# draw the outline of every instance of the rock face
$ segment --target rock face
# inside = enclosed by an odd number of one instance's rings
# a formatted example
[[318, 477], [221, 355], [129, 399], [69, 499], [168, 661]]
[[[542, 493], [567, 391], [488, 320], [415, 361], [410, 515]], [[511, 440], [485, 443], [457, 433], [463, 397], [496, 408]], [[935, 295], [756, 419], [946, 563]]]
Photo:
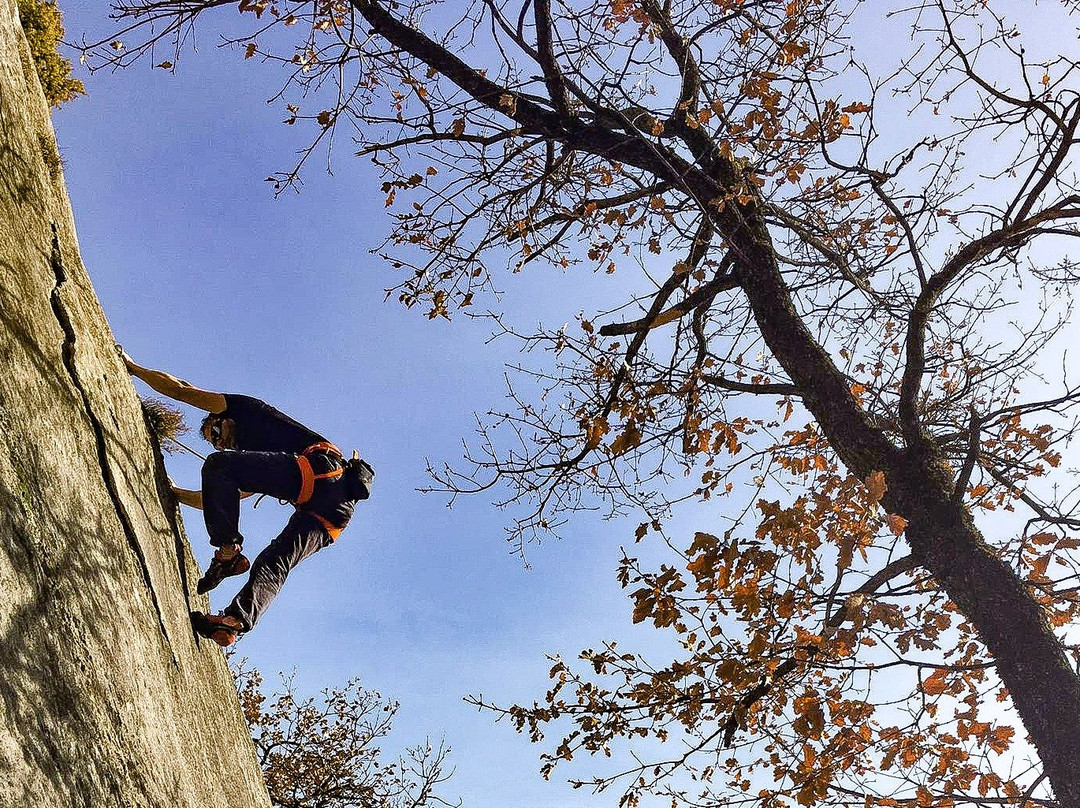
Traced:
[[205, 599], [192, 594], [198, 573], [166, 486], [159, 454], [152, 445], [134, 388], [113, 348], [112, 336], [81, 261], [49, 116], [17, 18], [15, 0], [0, 0], [0, 705], [0, 808], [146, 807], [177, 808], [259, 808], [270, 804], [221, 649], [192, 635], [188, 610], [207, 607]]

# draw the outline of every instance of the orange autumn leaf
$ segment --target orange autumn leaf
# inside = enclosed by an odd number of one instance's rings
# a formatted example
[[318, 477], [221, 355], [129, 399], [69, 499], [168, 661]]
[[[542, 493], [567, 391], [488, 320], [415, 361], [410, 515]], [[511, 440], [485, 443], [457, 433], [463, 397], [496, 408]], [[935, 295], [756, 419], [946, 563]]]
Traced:
[[896, 514], [888, 514], [886, 517], [886, 522], [890, 531], [895, 535], [898, 536], [902, 535], [908, 524], [907, 520]]
[[880, 502], [887, 490], [887, 485], [885, 479], [884, 471], [876, 471], [867, 476], [864, 482], [869, 492], [869, 499], [872, 504]]
[[642, 436], [641, 432], [633, 423], [629, 423], [623, 432], [614, 439], [610, 446], [610, 450], [613, 455], [620, 455], [634, 448], [640, 443]]
[[922, 682], [920, 688], [926, 695], [940, 695], [946, 691], [945, 673], [944, 668], [936, 671]]

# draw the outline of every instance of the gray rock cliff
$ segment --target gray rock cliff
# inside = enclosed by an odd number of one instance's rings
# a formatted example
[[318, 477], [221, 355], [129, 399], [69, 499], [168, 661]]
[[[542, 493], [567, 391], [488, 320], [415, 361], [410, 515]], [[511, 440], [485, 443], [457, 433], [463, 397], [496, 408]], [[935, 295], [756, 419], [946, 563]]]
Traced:
[[47, 105], [37, 82], [13, 0], [0, 0], [0, 707], [0, 808], [134, 807], [189, 808], [258, 808], [270, 805], [229, 672], [217, 646], [192, 636], [188, 610], [207, 607], [204, 599], [193, 594], [198, 572], [167, 489], [160, 459], [149, 437], [134, 388], [113, 348], [113, 338], [80, 258]]

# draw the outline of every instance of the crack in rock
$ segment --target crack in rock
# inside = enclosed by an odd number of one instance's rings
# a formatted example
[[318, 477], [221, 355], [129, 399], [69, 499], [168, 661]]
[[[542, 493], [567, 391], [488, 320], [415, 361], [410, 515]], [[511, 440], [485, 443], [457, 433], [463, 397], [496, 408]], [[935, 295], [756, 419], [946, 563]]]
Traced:
[[138, 560], [141, 569], [143, 580], [155, 609], [161, 631], [172, 656], [174, 665], [180, 666], [165, 624], [162, 610], [155, 591], [146, 557], [139, 543], [136, 532], [118, 491], [117, 484], [108, 460], [107, 445], [104, 427], [93, 410], [90, 399], [83, 385], [75, 362], [76, 332], [69, 313], [61, 295], [61, 288], [67, 281], [56, 222], [52, 222], [52, 245], [50, 263], [56, 279], [50, 298], [53, 312], [64, 334], [62, 350], [63, 362], [75, 388], [80, 395], [85, 413], [93, 429], [99, 465], [104, 483], [129, 545]]

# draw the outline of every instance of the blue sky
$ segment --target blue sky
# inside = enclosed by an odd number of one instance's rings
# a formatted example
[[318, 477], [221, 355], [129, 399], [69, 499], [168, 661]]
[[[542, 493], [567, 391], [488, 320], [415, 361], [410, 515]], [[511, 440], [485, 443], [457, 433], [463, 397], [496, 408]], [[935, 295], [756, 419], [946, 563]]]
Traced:
[[[629, 603], [614, 579], [619, 547], [632, 538], [633, 525], [582, 518], [572, 523], [564, 540], [531, 547], [528, 571], [503, 540], [507, 516], [482, 497], [463, 498], [448, 510], [445, 498], [415, 492], [428, 483], [424, 461], [456, 461], [475, 427], [473, 413], [498, 405], [504, 396], [503, 367], [512, 346], [487, 345], [488, 327], [464, 318], [434, 322], [383, 297], [396, 277], [371, 251], [388, 227], [376, 175], [343, 144], [334, 157], [334, 177], [316, 160], [308, 168], [302, 193], [274, 197], [266, 176], [289, 165], [304, 133], [283, 125], [281, 110], [264, 102], [276, 89], [277, 73], [234, 50], [217, 50], [211, 26], [203, 26], [198, 56], [187, 54], [173, 74], [142, 63], [125, 72], [89, 74], [77, 67], [89, 93], [54, 114], [83, 257], [116, 337], [141, 364], [164, 369], [207, 389], [258, 395], [349, 449], [358, 447], [377, 469], [377, 487], [337, 545], [301, 565], [257, 630], [243, 640], [238, 651], [268, 676], [295, 668], [300, 689], [310, 693], [353, 677], [403, 704], [388, 750], [444, 736], [457, 769], [444, 794], [471, 807], [610, 804], [616, 796], [592, 797], [539, 777], [538, 747], [461, 701], [466, 694], [531, 702], [547, 685], [545, 652], [568, 654], [629, 633]], [[559, 283], [567, 296], [539, 295], [544, 278], [523, 278], [505, 296], [505, 306], [529, 326], [556, 311], [567, 321], [582, 307], [579, 285]], [[254, 511], [247, 504], [240, 525], [255, 553], [284, 525], [289, 510], [267, 499]], [[63, 2], [68, 39], [91, 38], [107, 26], [105, 3], [95, 0]], [[167, 462], [177, 484], [197, 487], [199, 460], [175, 454]], [[184, 509], [186, 528], [202, 565], [211, 556], [198, 512]], [[236, 588], [229, 581], [212, 594], [214, 609], [223, 607]], [[189, 446], [206, 451], [198, 436], [189, 435]]]

